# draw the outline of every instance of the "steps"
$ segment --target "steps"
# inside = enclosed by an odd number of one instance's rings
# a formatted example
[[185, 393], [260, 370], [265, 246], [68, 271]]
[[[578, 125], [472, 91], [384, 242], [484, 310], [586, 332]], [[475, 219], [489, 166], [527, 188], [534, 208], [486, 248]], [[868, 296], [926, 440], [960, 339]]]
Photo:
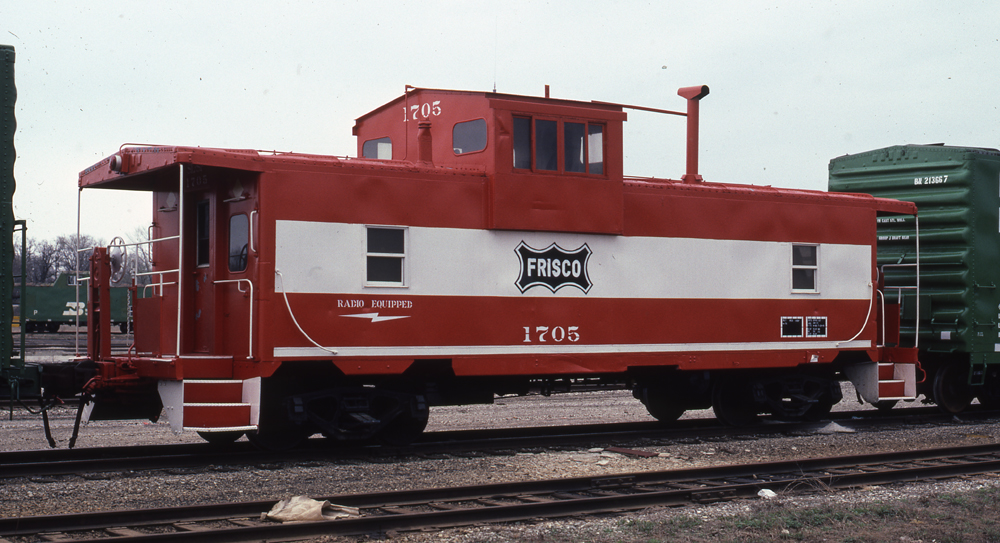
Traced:
[[158, 386], [162, 402], [173, 431], [178, 433], [184, 430], [204, 432], [256, 431], [259, 412], [260, 378], [254, 378], [245, 381], [236, 379], [186, 379], [182, 381], [160, 381]]
[[[900, 364], [886, 363], [878, 363], [878, 390], [879, 400], [898, 400], [915, 399], [915, 385], [912, 391], [907, 392], [907, 382], [905, 376], [905, 369], [900, 367], [905, 365]], [[914, 364], [906, 364], [912, 371]]]
[[865, 401], [872, 404], [881, 401], [912, 400], [916, 399], [916, 364], [910, 363], [885, 363], [867, 362], [846, 368], [845, 372], [858, 392]]

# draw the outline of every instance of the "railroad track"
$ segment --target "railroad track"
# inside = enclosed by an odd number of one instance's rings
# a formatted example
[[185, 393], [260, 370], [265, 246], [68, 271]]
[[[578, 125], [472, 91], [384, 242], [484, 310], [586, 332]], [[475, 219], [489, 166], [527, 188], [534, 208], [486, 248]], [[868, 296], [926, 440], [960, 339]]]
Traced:
[[384, 456], [419, 455], [515, 450], [572, 446], [589, 443], [626, 442], [630, 440], [655, 438], [674, 439], [696, 435], [722, 435], [733, 430], [720, 427], [713, 418], [687, 421], [677, 428], [665, 428], [655, 423], [633, 423], [428, 432], [416, 443], [403, 447], [337, 444], [323, 439], [311, 439], [303, 446], [293, 451], [271, 452], [260, 451], [247, 442], [238, 442], [225, 447], [214, 446], [208, 443], [69, 449], [0, 452], [0, 478], [54, 476], [112, 471], [133, 471], [218, 465], [248, 465], [264, 463], [365, 458]]
[[397, 492], [321, 497], [334, 504], [359, 508], [359, 516], [338, 520], [278, 525], [261, 517], [276, 503], [268, 501], [143, 510], [0, 519], [0, 537], [44, 537], [49, 540], [68, 541], [83, 539], [122, 542], [230, 542], [340, 535], [385, 534], [391, 532], [604, 513], [697, 503], [705, 503], [754, 496], [762, 489], [783, 492], [823, 491], [904, 481], [910, 482], [1000, 472], [1000, 444], [977, 446], [668, 471], [634, 473], [605, 476]]
[[[522, 450], [614, 444], [625, 447], [648, 445], [651, 440], [661, 445], [692, 440], [751, 439], [814, 432], [827, 425], [829, 421], [809, 423], [775, 423], [740, 429], [721, 426], [713, 419], [688, 419], [667, 427], [654, 423], [634, 423], [430, 432], [424, 435], [418, 443], [405, 447], [396, 447], [332, 444], [322, 439], [309, 440], [306, 445], [296, 450], [275, 453], [261, 451], [244, 441], [225, 447], [214, 446], [207, 443], [1, 452], [0, 457], [0, 478], [57, 476], [110, 472], [154, 470], [169, 468], [196, 468], [217, 465], [238, 465], [306, 461], [328, 461], [351, 458], [375, 458], [381, 456], [424, 455], [480, 452], [484, 454]], [[955, 424], [955, 416], [943, 414], [935, 408], [913, 408], [893, 411], [891, 416], [872, 411], [838, 413], [835, 420], [846, 427], [857, 430], [885, 425], [916, 424]], [[998, 412], [971, 411], [962, 415], [963, 423], [996, 419]]]

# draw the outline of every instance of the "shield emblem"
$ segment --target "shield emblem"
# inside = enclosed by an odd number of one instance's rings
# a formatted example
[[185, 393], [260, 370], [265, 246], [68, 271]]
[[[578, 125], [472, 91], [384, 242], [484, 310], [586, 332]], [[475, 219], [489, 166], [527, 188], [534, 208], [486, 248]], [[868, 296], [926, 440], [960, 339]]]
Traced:
[[572, 251], [565, 250], [554, 242], [543, 250], [534, 249], [521, 241], [516, 250], [520, 263], [520, 272], [516, 285], [522, 293], [535, 286], [543, 286], [554, 292], [566, 286], [573, 286], [587, 293], [592, 286], [587, 269], [587, 263], [592, 252], [587, 243]]

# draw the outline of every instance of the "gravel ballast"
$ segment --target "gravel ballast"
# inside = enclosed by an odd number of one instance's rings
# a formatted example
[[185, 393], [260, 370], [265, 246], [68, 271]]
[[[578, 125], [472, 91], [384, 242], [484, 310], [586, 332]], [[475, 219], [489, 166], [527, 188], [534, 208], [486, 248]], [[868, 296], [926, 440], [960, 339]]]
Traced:
[[[386, 458], [371, 461], [337, 459], [250, 466], [214, 466], [132, 473], [122, 472], [27, 479], [19, 478], [0, 480], [0, 515], [7, 517], [278, 499], [299, 495], [313, 496], [496, 483], [533, 479], [604, 475], [647, 470], [661, 470], [951, 446], [996, 443], [1000, 437], [1000, 423], [964, 423], [959, 416], [950, 423], [932, 426], [903, 426], [853, 432], [833, 423], [820, 433], [697, 441], [608, 443], [598, 447], [495, 455], [436, 455], [424, 457]], [[485, 428], [653, 421], [628, 391], [604, 391], [541, 397], [499, 398], [495, 405], [433, 408], [428, 431]], [[530, 532], [563, 529], [614, 530], [621, 526], [622, 517], [600, 517], [492, 527], [456, 529], [439, 534], [400, 534], [395, 541], [517, 541], [532, 537]], [[195, 433], [174, 435], [164, 420], [154, 423], [139, 421], [96, 421], [82, 429], [77, 447], [113, 446], [201, 441]], [[820, 501], [904, 500], [919, 495], [999, 485], [995, 475], [923, 484], [883, 486], [845, 492], [778, 497], [788, 507]], [[4, 410], [0, 425], [2, 450], [47, 449], [39, 418], [17, 410], [13, 422]], [[746, 499], [722, 504], [628, 513], [624, 518], [653, 520], [680, 514], [698, 518], [734, 514], [749, 510]], [[64, 409], [54, 414], [53, 430], [64, 448], [72, 429], [72, 410]], [[604, 446], [624, 446], [660, 454], [647, 459], [602, 451]], [[837, 409], [859, 409], [858, 402], [846, 399]], [[687, 417], [711, 416], [711, 411], [688, 413]]]

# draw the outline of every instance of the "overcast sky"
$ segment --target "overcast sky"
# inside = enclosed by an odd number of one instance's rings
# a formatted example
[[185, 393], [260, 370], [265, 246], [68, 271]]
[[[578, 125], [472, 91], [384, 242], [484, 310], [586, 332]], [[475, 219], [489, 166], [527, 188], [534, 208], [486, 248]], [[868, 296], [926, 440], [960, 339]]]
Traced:
[[[0, 0], [0, 43], [15, 46], [17, 99], [15, 216], [29, 220], [29, 235], [45, 240], [76, 231], [77, 173], [128, 143], [247, 148], [354, 156], [353, 119], [402, 94], [404, 85], [538, 95], [548, 83], [553, 97], [616, 102], [683, 111], [677, 87], [706, 84], [712, 91], [702, 102], [700, 171], [706, 180], [825, 190], [830, 158], [897, 144], [932, 143], [985, 147], [1000, 147], [1000, 1], [959, 2], [851, 0], [828, 2], [734, 0], [717, 2], [633, 1], [509, 1], [326, 2], [191, 1], [67, 2]], [[677, 178], [684, 173], [684, 118], [629, 111], [625, 131], [625, 174]], [[86, 190], [83, 231], [105, 239], [129, 233], [149, 222], [149, 197]]]

